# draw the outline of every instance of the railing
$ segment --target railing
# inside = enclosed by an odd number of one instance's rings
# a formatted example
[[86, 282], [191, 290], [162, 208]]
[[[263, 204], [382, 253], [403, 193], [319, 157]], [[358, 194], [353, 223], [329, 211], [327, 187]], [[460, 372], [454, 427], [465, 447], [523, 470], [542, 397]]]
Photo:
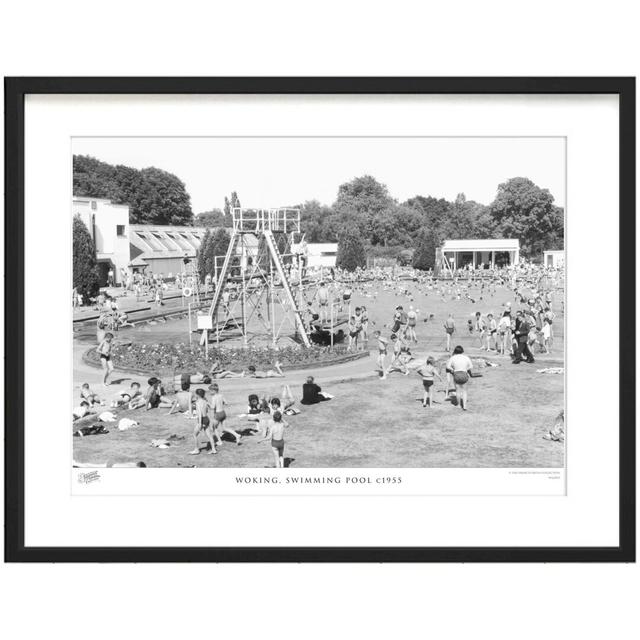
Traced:
[[248, 232], [253, 233], [265, 231], [292, 233], [300, 233], [300, 210], [291, 208], [261, 209], [253, 209], [233, 208], [231, 212], [234, 232]]

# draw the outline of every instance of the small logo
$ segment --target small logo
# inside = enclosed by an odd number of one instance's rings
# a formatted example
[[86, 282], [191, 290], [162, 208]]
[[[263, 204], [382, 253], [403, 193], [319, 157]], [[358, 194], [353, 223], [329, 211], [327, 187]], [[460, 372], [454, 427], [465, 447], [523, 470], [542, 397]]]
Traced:
[[83, 484], [88, 484], [100, 480], [100, 475], [98, 471], [91, 471], [89, 472], [83, 472], [78, 475], [78, 483]]

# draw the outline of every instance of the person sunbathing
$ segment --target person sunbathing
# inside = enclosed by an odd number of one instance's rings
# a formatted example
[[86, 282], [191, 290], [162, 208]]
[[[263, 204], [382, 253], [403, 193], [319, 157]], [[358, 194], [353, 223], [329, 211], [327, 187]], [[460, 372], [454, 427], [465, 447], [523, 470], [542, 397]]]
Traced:
[[81, 399], [89, 403], [90, 406], [99, 405], [104, 405], [104, 403], [99, 397], [90, 387], [88, 383], [83, 383], [81, 389], [80, 395]]
[[239, 373], [229, 370], [223, 368], [219, 360], [216, 360], [212, 366], [210, 370], [208, 375], [212, 378], [218, 379], [231, 378], [235, 378], [244, 377], [245, 373], [243, 371]]
[[281, 364], [279, 361], [275, 361], [273, 369], [269, 369], [265, 371], [257, 370], [255, 366], [251, 365], [247, 368], [246, 377], [257, 378], [266, 378], [281, 377], [285, 377], [283, 372], [281, 368]]
[[140, 384], [134, 381], [131, 384], [129, 389], [122, 390], [116, 394], [110, 405], [111, 408], [127, 407], [129, 409], [134, 409], [141, 408], [145, 403], [141, 390]]

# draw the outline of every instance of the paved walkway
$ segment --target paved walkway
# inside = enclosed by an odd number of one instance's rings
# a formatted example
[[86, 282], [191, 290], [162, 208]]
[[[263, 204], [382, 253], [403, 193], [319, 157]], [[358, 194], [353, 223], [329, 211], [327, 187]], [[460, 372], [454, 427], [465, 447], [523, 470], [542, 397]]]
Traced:
[[[379, 376], [376, 370], [376, 353], [371, 351], [369, 357], [359, 359], [346, 363], [323, 367], [293, 370], [284, 369], [285, 378], [229, 378], [216, 381], [227, 391], [241, 391], [247, 389], [247, 380], [251, 380], [251, 389], [259, 391], [283, 384], [298, 386], [302, 384], [307, 376], [312, 375], [320, 386], [333, 385], [362, 379], [375, 378]], [[102, 370], [90, 366], [83, 362], [82, 355], [91, 345], [75, 343], [74, 344], [74, 381], [78, 387], [84, 381], [95, 387], [95, 392], [102, 388]], [[145, 388], [148, 377], [121, 372], [116, 369], [111, 377], [114, 393], [119, 387], [129, 386], [132, 381], [137, 381]], [[510, 358], [475, 349], [466, 353], [472, 358], [486, 358], [502, 366], [511, 366]], [[535, 368], [564, 366], [563, 361], [553, 354], [548, 355], [537, 354]], [[426, 351], [413, 350], [414, 361], [424, 361], [428, 355]]]

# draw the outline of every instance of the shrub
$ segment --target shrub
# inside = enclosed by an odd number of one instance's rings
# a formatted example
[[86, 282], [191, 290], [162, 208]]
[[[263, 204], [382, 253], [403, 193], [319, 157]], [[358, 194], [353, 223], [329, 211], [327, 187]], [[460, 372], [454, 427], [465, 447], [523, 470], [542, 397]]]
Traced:
[[98, 294], [99, 288], [99, 277], [97, 265], [95, 245], [87, 228], [78, 214], [73, 218], [73, 285], [81, 296], [92, 297]]

